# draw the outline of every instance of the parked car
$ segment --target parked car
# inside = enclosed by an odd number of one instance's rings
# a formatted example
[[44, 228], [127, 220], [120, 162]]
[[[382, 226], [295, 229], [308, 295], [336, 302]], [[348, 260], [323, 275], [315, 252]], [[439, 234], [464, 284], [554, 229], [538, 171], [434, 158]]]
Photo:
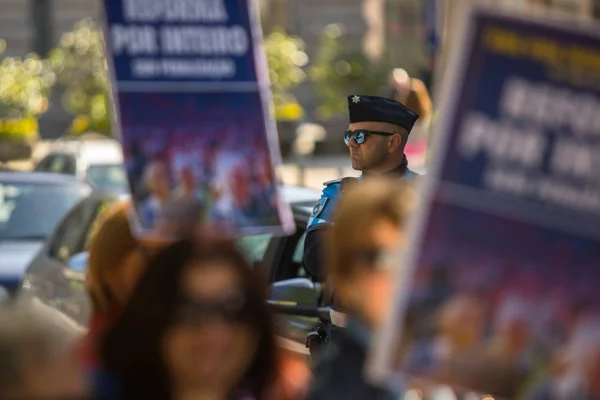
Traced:
[[107, 138], [101, 139], [79, 140], [75, 139], [69, 140], [60, 140], [54, 143], [47, 154], [35, 165], [34, 170], [41, 172], [53, 172], [76, 176], [87, 181], [98, 190], [119, 194], [127, 193], [128, 185], [121, 146], [117, 140]]
[[[70, 325], [83, 330], [88, 322], [90, 312], [88, 300], [85, 291], [85, 275], [87, 264], [87, 248], [93, 224], [102, 209], [116, 200], [116, 196], [96, 193], [89, 196], [74, 207], [58, 226], [51, 238], [32, 261], [27, 269], [19, 300], [41, 303], [59, 313], [61, 320], [68, 320]], [[318, 279], [308, 276], [303, 266], [304, 232], [309, 216], [321, 193], [307, 188], [284, 186], [283, 196], [291, 203], [298, 231], [289, 236], [275, 236], [271, 234], [264, 234], [245, 237], [239, 240], [238, 244], [254, 268], [266, 268], [272, 287], [272, 305], [279, 308], [310, 307], [316, 311], [321, 288]], [[278, 320], [283, 332], [299, 348], [303, 349], [307, 333], [312, 329], [317, 320], [316, 315], [308, 316], [287, 315]]]
[[14, 294], [20, 285], [27, 267], [36, 254], [51, 235], [54, 229], [61, 219], [78, 201], [90, 195], [92, 188], [87, 184], [73, 177], [57, 174], [49, 174], [26, 172], [0, 172], [0, 286], [10, 294]]

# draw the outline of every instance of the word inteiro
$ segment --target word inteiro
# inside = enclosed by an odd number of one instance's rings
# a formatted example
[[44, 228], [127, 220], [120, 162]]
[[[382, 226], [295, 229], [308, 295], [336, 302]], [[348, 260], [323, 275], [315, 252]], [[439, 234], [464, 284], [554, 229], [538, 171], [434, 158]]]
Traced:
[[600, 99], [596, 95], [589, 93], [579, 93], [568, 89], [556, 87], [546, 83], [532, 83], [520, 78], [509, 78], [504, 86], [500, 106], [503, 115], [512, 119], [531, 122], [545, 129], [553, 129], [566, 130], [576, 136], [600, 136]]
[[242, 56], [248, 52], [250, 44], [249, 34], [246, 29], [240, 25], [211, 27], [201, 26], [163, 26], [158, 29], [150, 25], [140, 25], [132, 26], [116, 24], [111, 27], [112, 50], [115, 55], [125, 53], [131, 56], [148, 55], [155, 55], [160, 52], [165, 55], [216, 56]]
[[179, 54], [198, 54], [227, 55], [240, 56], [247, 53], [249, 46], [249, 40], [245, 30], [242, 26], [222, 27], [204, 27], [166, 26], [161, 29], [160, 35], [161, 37], [161, 46], [163, 53], [172, 55]]
[[123, 11], [123, 15], [126, 22], [142, 22], [146, 23], [157, 22], [226, 22], [228, 18], [227, 10], [223, 0], [122, 0]]

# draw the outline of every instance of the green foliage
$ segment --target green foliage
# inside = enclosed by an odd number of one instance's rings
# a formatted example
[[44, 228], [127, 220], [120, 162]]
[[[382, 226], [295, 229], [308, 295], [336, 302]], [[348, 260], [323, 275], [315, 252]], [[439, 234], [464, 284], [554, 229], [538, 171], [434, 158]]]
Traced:
[[[0, 118], [7, 118], [11, 120], [23, 120], [37, 117], [45, 112], [48, 107], [48, 97], [55, 80], [55, 76], [47, 61], [40, 59], [36, 54], [30, 54], [23, 59], [19, 57], [0, 57]], [[0, 54], [4, 52], [5, 46], [4, 41], [0, 40]], [[25, 124], [21, 126], [32, 126]]]
[[48, 97], [55, 80], [55, 76], [47, 61], [40, 59], [36, 54], [29, 54], [25, 58], [15, 57], [1, 57], [6, 48], [6, 42], [0, 39], [0, 163], [4, 162], [30, 158], [32, 149], [31, 145], [33, 141], [38, 138], [38, 133], [37, 117], [44, 113], [48, 108]]
[[76, 24], [73, 30], [64, 34], [61, 39], [59, 46], [51, 52], [49, 57], [50, 63], [57, 76], [57, 83], [63, 91], [63, 104], [66, 110], [76, 116], [71, 128], [73, 133], [78, 134], [87, 131], [93, 131], [111, 135], [111, 101], [109, 91], [108, 68], [104, 53], [102, 32], [97, 24], [91, 19], [83, 19]]
[[325, 29], [321, 40], [321, 44], [314, 63], [309, 73], [320, 101], [320, 105], [317, 110], [319, 117], [328, 118], [347, 113], [347, 96], [354, 93], [369, 95], [378, 95], [387, 85], [390, 67], [387, 63], [383, 62], [374, 63], [360, 50], [347, 49], [344, 45], [344, 37], [343, 28], [338, 25], [329, 25]]
[[308, 57], [304, 51], [304, 42], [299, 38], [288, 35], [281, 30], [276, 30], [265, 37], [264, 43], [269, 71], [273, 100], [275, 108], [276, 116], [278, 120], [294, 120], [298, 119], [302, 116], [303, 111], [290, 91], [302, 83], [306, 80], [306, 75], [303, 68], [308, 62]]

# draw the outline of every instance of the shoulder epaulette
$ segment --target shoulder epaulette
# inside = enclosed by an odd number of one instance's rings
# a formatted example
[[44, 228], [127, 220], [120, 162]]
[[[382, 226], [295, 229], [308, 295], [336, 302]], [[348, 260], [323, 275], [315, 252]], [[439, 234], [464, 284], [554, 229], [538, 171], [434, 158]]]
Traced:
[[330, 180], [323, 183], [324, 186], [328, 186], [339, 183], [343, 180], [343, 178], [339, 178], [339, 179]]

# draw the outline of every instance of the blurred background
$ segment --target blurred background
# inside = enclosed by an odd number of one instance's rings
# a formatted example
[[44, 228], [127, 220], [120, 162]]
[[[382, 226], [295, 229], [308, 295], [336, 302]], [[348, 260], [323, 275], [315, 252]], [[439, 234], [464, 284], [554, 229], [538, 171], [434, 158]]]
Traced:
[[[425, 116], [424, 124], [412, 134], [407, 153], [411, 167], [418, 170], [424, 168], [432, 139], [429, 134], [440, 105], [430, 102], [439, 83], [452, 77], [444, 76], [457, 11], [462, 0], [259, 0], [283, 161], [281, 176], [285, 183], [320, 188], [323, 181], [342, 176], [355, 176], [348, 163], [342, 133], [347, 123], [346, 96], [351, 93], [394, 96]], [[97, 23], [97, 3], [93, 0], [0, 0], [0, 153], [0, 161], [4, 168], [31, 169], [57, 146], [77, 147], [74, 142], [113, 136], [105, 61], [102, 48], [102, 36]], [[513, 7], [550, 9], [589, 20], [600, 19], [600, 0], [505, 0]], [[45, 169], [59, 172], [66, 168], [74, 168], [68, 160], [45, 160]], [[405, 88], [406, 74], [412, 78], [412, 89]], [[92, 150], [96, 145], [86, 144]]]

